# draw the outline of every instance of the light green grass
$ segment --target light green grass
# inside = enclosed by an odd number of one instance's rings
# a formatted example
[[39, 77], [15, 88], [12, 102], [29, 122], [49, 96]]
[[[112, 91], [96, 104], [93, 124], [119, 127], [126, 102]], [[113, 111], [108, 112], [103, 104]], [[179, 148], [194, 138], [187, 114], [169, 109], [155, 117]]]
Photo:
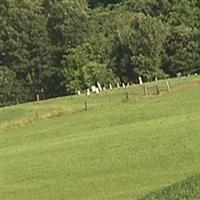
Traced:
[[[125, 102], [125, 91], [121, 89], [88, 98], [83, 96], [65, 97], [43, 102], [0, 108], [1, 145], [0, 166], [1, 170], [0, 179], [0, 199], [11, 200], [18, 200], [81, 199], [85, 200], [120, 199], [135, 199], [152, 191], [155, 191], [200, 172], [200, 84], [199, 77], [192, 77], [185, 80], [170, 80], [172, 88], [172, 93], [163, 92], [161, 96], [154, 96], [154, 82], [147, 85], [151, 95], [144, 98], [141, 86], [133, 86], [128, 89], [129, 100]], [[161, 80], [158, 84], [162, 91], [166, 90], [165, 82]], [[88, 111], [84, 111], [84, 102], [86, 98], [88, 105]]]

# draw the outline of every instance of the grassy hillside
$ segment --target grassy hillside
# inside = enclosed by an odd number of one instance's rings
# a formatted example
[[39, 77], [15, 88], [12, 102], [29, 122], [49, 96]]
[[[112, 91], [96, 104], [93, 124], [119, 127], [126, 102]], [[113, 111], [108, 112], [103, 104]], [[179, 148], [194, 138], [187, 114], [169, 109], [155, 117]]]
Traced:
[[200, 198], [200, 176], [194, 176], [192, 177], [187, 179], [183, 181], [177, 183], [169, 187], [167, 187], [155, 193], [150, 194], [145, 197], [141, 198], [141, 200], [167, 200], [184, 200], [188, 199], [195, 200], [199, 200]]
[[[200, 172], [200, 91], [200, 77], [186, 79], [169, 80], [173, 91], [168, 94], [164, 80], [158, 83], [163, 93], [159, 96], [155, 94], [155, 82], [147, 85], [150, 96], [144, 96], [142, 86], [133, 86], [128, 89], [130, 99], [126, 100], [125, 89], [120, 89], [105, 93], [98, 96], [94, 95], [88, 98], [84, 96], [65, 97], [37, 103], [32, 103], [3, 108], [0, 109], [0, 129], [1, 143], [0, 166], [1, 170], [0, 177], [0, 199], [13, 200], [23, 200], [32, 199], [36, 200], [63, 199], [81, 199], [85, 200], [106, 199], [135, 199], [150, 192], [158, 190]], [[88, 106], [88, 110], [84, 112], [84, 103], [86, 99]]]

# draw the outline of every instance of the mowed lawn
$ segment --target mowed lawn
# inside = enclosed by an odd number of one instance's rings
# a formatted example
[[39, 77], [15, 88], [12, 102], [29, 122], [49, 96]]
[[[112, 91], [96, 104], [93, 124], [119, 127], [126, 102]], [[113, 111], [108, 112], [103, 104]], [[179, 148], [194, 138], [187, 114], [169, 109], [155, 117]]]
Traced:
[[[124, 90], [120, 89], [97, 96], [85, 97], [65, 97], [39, 103], [23, 104], [0, 109], [0, 134], [1, 138], [0, 155], [0, 199], [5, 200], [79, 200], [136, 199], [150, 192], [155, 191], [189, 177], [200, 173], [200, 82], [197, 78], [185, 81], [171, 80], [172, 89], [171, 93], [165, 92], [160, 96], [152, 95], [144, 97], [140, 86], [133, 86], [128, 89], [129, 99], [125, 100]], [[88, 110], [84, 112], [84, 103], [86, 99], [88, 106]]]

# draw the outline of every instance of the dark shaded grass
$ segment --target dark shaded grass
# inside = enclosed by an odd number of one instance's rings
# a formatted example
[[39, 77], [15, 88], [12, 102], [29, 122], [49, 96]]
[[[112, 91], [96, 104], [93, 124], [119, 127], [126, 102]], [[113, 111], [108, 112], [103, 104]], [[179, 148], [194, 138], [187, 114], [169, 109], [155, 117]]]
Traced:
[[144, 197], [140, 198], [140, 200], [199, 200], [200, 198], [200, 175], [197, 175], [186, 179], [171, 186], [165, 188], [157, 192], [151, 193]]

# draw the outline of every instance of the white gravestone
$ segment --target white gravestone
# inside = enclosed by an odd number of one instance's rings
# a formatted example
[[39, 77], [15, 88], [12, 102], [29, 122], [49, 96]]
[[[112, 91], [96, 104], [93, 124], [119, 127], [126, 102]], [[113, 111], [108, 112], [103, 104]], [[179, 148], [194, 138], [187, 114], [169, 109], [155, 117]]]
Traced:
[[36, 97], [36, 98], [39, 103], [40, 99], [39, 94], [37, 94]]
[[97, 84], [99, 91], [102, 91], [102, 89], [101, 85], [97, 80]]
[[92, 85], [94, 86], [91, 86], [91, 89], [94, 94], [96, 91], [96, 86]]
[[106, 87], [103, 87], [103, 89], [106, 93], [107, 90]]
[[125, 88], [126, 88], [125, 84], [123, 82], [122, 87]]
[[87, 96], [90, 96], [90, 91], [91, 90], [87, 89]]
[[114, 89], [112, 88], [112, 84], [109, 84], [109, 85], [110, 90]]
[[142, 79], [139, 75], [138, 80], [139, 78], [139, 84], [142, 85], [143, 83]]
[[80, 97], [81, 93], [79, 89], [77, 92]]
[[117, 84], [117, 88], [120, 88], [120, 86], [118, 82]]
[[99, 94], [100, 93], [98, 88], [96, 88], [96, 94]]
[[182, 74], [183, 73], [179, 72], [176, 74], [178, 78], [181, 78]]

